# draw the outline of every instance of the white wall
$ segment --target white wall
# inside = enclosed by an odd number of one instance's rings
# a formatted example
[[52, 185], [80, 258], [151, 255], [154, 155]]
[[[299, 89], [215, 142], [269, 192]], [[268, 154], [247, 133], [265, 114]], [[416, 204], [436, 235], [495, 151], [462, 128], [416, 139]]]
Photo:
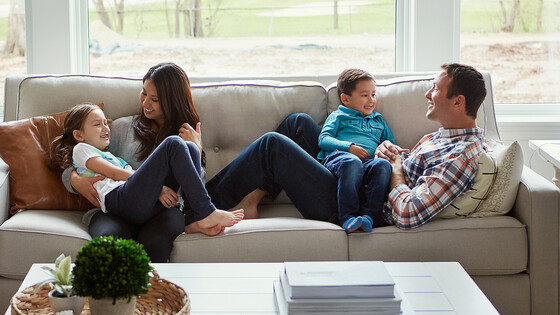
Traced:
[[75, 0], [26, 0], [25, 5], [26, 11], [25, 15], [26, 25], [26, 53], [28, 74], [89, 73], [89, 49], [88, 44], [87, 1]]
[[396, 30], [396, 71], [438, 71], [443, 63], [459, 62], [460, 56], [460, 0], [398, 0], [396, 4], [397, 25]]

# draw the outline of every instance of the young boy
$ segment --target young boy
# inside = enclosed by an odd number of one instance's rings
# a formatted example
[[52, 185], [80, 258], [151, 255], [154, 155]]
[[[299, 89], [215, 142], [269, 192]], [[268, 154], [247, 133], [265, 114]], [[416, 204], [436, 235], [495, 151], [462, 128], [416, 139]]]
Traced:
[[319, 136], [319, 146], [321, 150], [318, 155], [318, 160], [338, 178], [338, 189], [337, 193], [339, 222], [348, 234], [360, 228], [367, 232], [371, 232], [373, 227], [385, 225], [382, 216], [383, 204], [389, 188], [392, 172], [391, 164], [387, 160], [374, 158], [374, 154], [378, 145], [386, 140], [395, 142], [392, 132], [379, 113], [375, 112], [376, 102], [375, 94], [376, 90], [376, 83], [372, 75], [365, 71], [358, 69], [347, 69], [340, 74], [337, 81], [337, 89], [342, 105], [327, 118]]

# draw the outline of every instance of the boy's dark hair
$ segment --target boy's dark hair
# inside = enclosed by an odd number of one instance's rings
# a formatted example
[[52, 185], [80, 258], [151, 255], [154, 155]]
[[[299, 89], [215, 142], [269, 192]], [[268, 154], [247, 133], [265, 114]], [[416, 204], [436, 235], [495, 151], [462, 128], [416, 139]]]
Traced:
[[465, 98], [465, 108], [467, 115], [468, 115], [476, 119], [478, 110], [486, 96], [487, 92], [484, 79], [481, 73], [471, 66], [455, 63], [441, 65], [441, 68], [446, 71], [447, 74], [450, 79], [448, 86], [447, 99], [459, 95], [463, 95]]
[[341, 72], [337, 80], [337, 90], [339, 99], [342, 93], [349, 95], [351, 95], [352, 91], [355, 89], [358, 82], [364, 80], [371, 80], [375, 83], [374, 77], [366, 71], [360, 69], [350, 68], [352, 69], [347, 69]]

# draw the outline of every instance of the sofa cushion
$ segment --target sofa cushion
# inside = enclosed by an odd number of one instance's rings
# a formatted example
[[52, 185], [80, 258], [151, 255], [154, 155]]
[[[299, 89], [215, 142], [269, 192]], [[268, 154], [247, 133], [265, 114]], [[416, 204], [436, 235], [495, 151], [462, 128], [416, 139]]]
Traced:
[[274, 131], [286, 116], [292, 113], [307, 113], [318, 123], [326, 119], [326, 90], [321, 84], [314, 82], [287, 82], [256, 80], [254, 81], [229, 81], [218, 83], [201, 83], [192, 85], [193, 100], [201, 118], [202, 140], [206, 152], [207, 166], [207, 179], [211, 178], [228, 164], [244, 150], [252, 142], [267, 132]]
[[50, 144], [54, 138], [62, 133], [63, 123], [67, 112], [3, 123], [0, 123], [0, 156], [10, 167], [10, 201], [12, 214], [21, 209], [61, 209], [84, 210], [92, 208], [91, 204], [84, 198], [78, 195], [68, 193], [62, 184], [61, 177], [62, 170], [54, 170], [48, 167]]
[[433, 220], [420, 227], [410, 230], [401, 230], [394, 226], [390, 226], [374, 229], [372, 233], [353, 233], [348, 235], [349, 243], [349, 260], [419, 261], [458, 261], [467, 271], [471, 275], [486, 275], [515, 274], [526, 270], [528, 261], [528, 249], [526, 227], [516, 219], [510, 216], [497, 216], [495, 217], [466, 219], [460, 220]]
[[289, 217], [279, 217], [248, 220], [243, 220], [234, 226], [225, 230], [223, 234], [211, 237], [200, 234], [182, 234], [174, 241], [174, 249], [171, 255], [171, 262], [269, 262], [302, 261], [348, 260], [348, 245], [346, 233], [337, 225], [325, 222]]
[[497, 160], [498, 171], [495, 182], [492, 187], [487, 198], [475, 212], [470, 214], [469, 217], [480, 217], [500, 215], [505, 214], [511, 210], [516, 198], [523, 168], [523, 153], [520, 144], [516, 141], [508, 146], [501, 145], [493, 141], [489, 141], [490, 146], [494, 150]]
[[[397, 144], [401, 147], [411, 149], [421, 138], [424, 135], [438, 130], [441, 124], [429, 120], [425, 117], [427, 109], [427, 101], [425, 101], [424, 94], [431, 88], [432, 84], [433, 76], [421, 77], [415, 77], [397, 78], [386, 80], [377, 80], [376, 94], [377, 100], [377, 104], [375, 110], [381, 114], [393, 132]], [[327, 88], [329, 100], [328, 107], [329, 114], [340, 104], [335, 82]]]
[[468, 216], [478, 209], [481, 206], [488, 196], [497, 176], [497, 163], [495, 155], [491, 152], [487, 153], [483, 152], [479, 157], [477, 173], [475, 177], [473, 186], [466, 192], [462, 195], [458, 197], [440, 213], [436, 216], [439, 218], [463, 218]]
[[51, 263], [62, 253], [75, 257], [79, 249], [91, 239], [86, 227], [81, 221], [83, 213], [78, 211], [32, 210], [25, 210], [14, 215], [0, 226], [0, 263], [0, 275], [8, 278], [23, 279], [33, 263]]
[[[397, 144], [404, 148], [412, 149], [415, 145], [424, 135], [439, 130], [440, 123], [426, 119], [427, 105], [425, 94], [432, 86], [435, 75], [428, 75], [414, 76], [404, 74], [400, 76], [377, 80], [376, 96], [377, 100], [376, 111], [382, 114], [384, 119], [392, 130]], [[485, 73], [485, 79], [488, 91], [487, 97], [479, 109], [476, 121], [477, 125], [484, 129], [486, 138], [499, 139], [492, 101], [492, 94], [489, 74]], [[327, 87], [328, 95], [328, 110], [329, 114], [339, 106], [340, 100], [337, 92], [336, 81]]]
[[61, 75], [57, 76], [51, 75], [25, 77], [18, 85], [16, 112], [15, 120], [24, 119], [56, 112], [61, 112], [69, 109], [74, 105], [86, 102], [97, 103], [102, 102], [106, 105], [104, 111], [107, 118], [112, 119], [138, 114], [141, 106], [139, 96], [142, 86], [142, 78], [111, 77], [88, 75]]

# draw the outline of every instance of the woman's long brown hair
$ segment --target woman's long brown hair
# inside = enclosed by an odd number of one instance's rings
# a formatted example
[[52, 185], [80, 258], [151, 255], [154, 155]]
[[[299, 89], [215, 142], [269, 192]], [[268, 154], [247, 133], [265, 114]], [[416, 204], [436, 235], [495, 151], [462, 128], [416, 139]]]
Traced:
[[[163, 125], [159, 127], [157, 131], [153, 130], [153, 121], [147, 118], [144, 114], [142, 109], [140, 114], [133, 122], [133, 128], [141, 143], [137, 153], [137, 158], [142, 161], [146, 159], [157, 145], [158, 145], [167, 137], [171, 135], [177, 135], [182, 124], [186, 122], [194, 128], [200, 120], [198, 113], [193, 102], [189, 79], [183, 69], [173, 63], [161, 63], [151, 67], [143, 78], [143, 82], [149, 79], [155, 85], [159, 102], [163, 113], [164, 119]], [[205, 166], [205, 153], [202, 151], [202, 165]]]

